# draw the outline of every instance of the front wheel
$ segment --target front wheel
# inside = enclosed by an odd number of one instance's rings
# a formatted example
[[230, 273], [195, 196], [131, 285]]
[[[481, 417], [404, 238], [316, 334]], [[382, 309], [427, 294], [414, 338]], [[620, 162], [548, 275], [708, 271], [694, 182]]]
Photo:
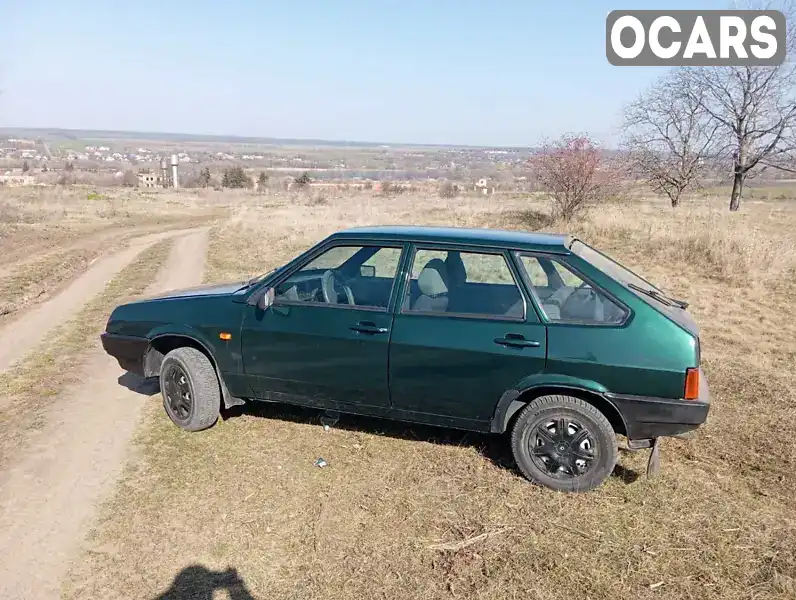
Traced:
[[220, 408], [220, 387], [214, 367], [206, 355], [193, 347], [180, 347], [169, 352], [163, 359], [160, 372], [160, 386], [166, 413], [175, 424], [186, 431], [199, 431], [211, 426], [218, 420]]
[[512, 449], [517, 465], [525, 477], [534, 482], [559, 491], [586, 491], [598, 487], [613, 470], [617, 460], [617, 446], [614, 430], [604, 415], [592, 405], [578, 398], [560, 395], [551, 395], [537, 398], [528, 404], [520, 413], [514, 423], [511, 438]]

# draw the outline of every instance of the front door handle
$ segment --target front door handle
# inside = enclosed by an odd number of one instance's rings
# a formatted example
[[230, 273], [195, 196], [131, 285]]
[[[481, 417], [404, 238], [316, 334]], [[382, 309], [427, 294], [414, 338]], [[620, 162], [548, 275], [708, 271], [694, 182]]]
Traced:
[[496, 344], [510, 347], [524, 348], [522, 347], [540, 347], [540, 342], [526, 339], [522, 335], [509, 333], [504, 338], [495, 338], [494, 341]]
[[378, 327], [375, 323], [367, 321], [362, 321], [349, 328], [351, 330], [359, 333], [374, 334], [381, 334], [388, 333], [389, 329], [384, 327]]

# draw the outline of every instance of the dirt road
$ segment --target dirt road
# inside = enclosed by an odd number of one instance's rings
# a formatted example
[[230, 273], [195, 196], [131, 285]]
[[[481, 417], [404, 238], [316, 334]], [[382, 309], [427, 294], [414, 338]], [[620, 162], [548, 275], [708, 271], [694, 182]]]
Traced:
[[179, 230], [141, 236], [132, 240], [128, 248], [100, 259], [93, 263], [88, 270], [66, 287], [62, 292], [43, 302], [0, 328], [0, 339], [4, 340], [0, 347], [0, 373], [22, 358], [42, 341], [50, 331], [71, 318], [92, 298], [101, 292], [114, 276], [145, 249], [160, 240], [180, 234]]
[[54, 245], [50, 242], [43, 246], [39, 243], [28, 244], [21, 250], [14, 248], [8, 249], [4, 248], [4, 253], [0, 258], [0, 278], [10, 276], [19, 272], [44, 257], [60, 253], [81, 249], [104, 249], [112, 242], [121, 242], [151, 234], [172, 231], [175, 226], [173, 222], [160, 224], [114, 227], [107, 227], [86, 235], [82, 235], [74, 240]]
[[[117, 380], [123, 373], [116, 363], [98, 346], [87, 356], [84, 379], [80, 385], [64, 391], [44, 426], [33, 435], [16, 462], [0, 475], [0, 598], [23, 598], [30, 600], [59, 597], [61, 582], [92, 521], [97, 505], [111, 489], [119, 473], [146, 397], [121, 385]], [[169, 258], [148, 292], [154, 293], [194, 285], [201, 282], [207, 243], [207, 230], [198, 230], [176, 239]], [[85, 275], [57, 297], [38, 308], [68, 312], [60, 303], [72, 308], [79, 302], [102, 290], [105, 283], [142, 249], [137, 245], [119, 255], [104, 259], [97, 271]], [[29, 323], [38, 323], [41, 316], [30, 318]]]

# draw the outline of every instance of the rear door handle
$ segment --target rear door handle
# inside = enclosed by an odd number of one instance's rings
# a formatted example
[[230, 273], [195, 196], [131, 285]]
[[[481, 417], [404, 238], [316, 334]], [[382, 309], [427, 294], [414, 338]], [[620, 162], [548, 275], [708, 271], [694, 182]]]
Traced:
[[350, 330], [360, 333], [373, 334], [383, 334], [388, 333], [389, 329], [384, 327], [379, 327], [374, 324], [376, 323], [370, 322], [362, 321], [351, 327], [350, 326]]
[[516, 334], [506, 334], [506, 336], [502, 338], [495, 338], [494, 341], [496, 344], [510, 347], [524, 348], [522, 347], [540, 347], [540, 342], [526, 339], [522, 335]]

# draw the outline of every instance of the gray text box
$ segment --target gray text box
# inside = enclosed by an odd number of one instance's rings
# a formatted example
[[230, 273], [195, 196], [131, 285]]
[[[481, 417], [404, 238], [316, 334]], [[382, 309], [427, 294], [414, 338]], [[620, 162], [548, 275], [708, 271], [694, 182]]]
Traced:
[[[749, 65], [766, 66], [782, 64], [786, 55], [786, 27], [785, 16], [778, 10], [615, 10], [609, 13], [606, 22], [606, 54], [610, 63], [617, 66], [728, 66]], [[637, 56], [623, 57], [618, 54], [612, 43], [612, 32], [617, 21], [624, 17], [634, 17], [643, 33], [643, 46]], [[703, 53], [695, 53], [690, 59], [684, 56], [692, 33], [699, 17], [703, 20], [706, 31], [715, 54], [715, 59]], [[680, 27], [680, 33], [675, 33], [667, 26], [660, 27], [657, 39], [663, 50], [673, 51], [670, 45], [680, 42], [679, 49], [674, 56], [663, 58], [655, 54], [650, 43], [650, 29], [659, 17], [670, 17]], [[747, 56], [743, 58], [731, 47], [726, 44], [728, 37], [721, 34], [739, 35], [741, 27], [745, 27], [745, 36], [741, 45]], [[636, 43], [636, 35], [632, 27], [623, 27], [621, 35], [615, 34], [623, 46], [629, 49]], [[771, 56], [760, 57], [755, 55], [755, 47], [759, 53], [771, 53], [773, 41], [777, 49]], [[724, 37], [728, 57], [722, 57], [722, 37]], [[657, 22], [659, 26], [672, 20], [665, 19]], [[756, 29], [757, 40], [753, 35]]]

